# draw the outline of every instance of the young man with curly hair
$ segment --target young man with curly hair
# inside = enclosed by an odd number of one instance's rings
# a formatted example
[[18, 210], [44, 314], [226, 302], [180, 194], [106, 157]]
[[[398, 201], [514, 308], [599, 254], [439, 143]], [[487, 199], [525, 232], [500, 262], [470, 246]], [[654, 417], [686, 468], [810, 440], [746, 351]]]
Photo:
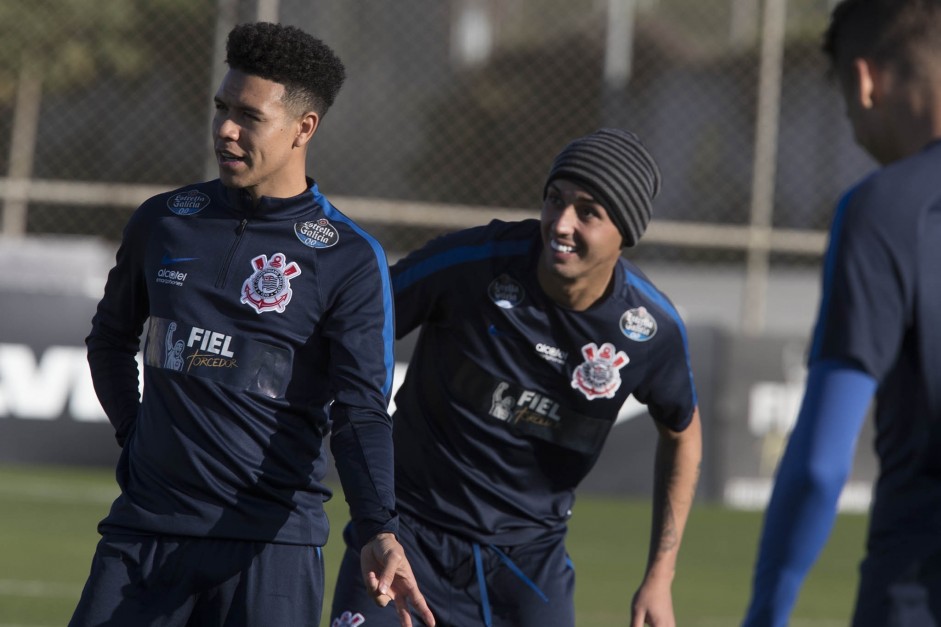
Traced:
[[779, 467], [762, 534], [746, 627], [786, 626], [803, 580], [826, 541], [836, 515], [838, 498], [850, 471], [857, 438], [871, 402], [875, 397], [875, 448], [881, 463], [871, 509], [866, 555], [860, 568], [853, 627], [936, 627], [941, 624], [941, 362], [941, 234], [941, 25], [941, 0], [845, 0], [834, 8], [824, 47], [840, 86], [857, 143], [883, 166], [850, 188], [837, 204], [823, 270], [823, 298], [809, 356], [808, 382], [798, 419]]
[[[71, 626], [318, 626], [323, 604], [324, 572], [321, 549], [327, 538], [324, 438], [328, 436], [356, 530], [364, 582], [375, 603], [395, 603], [402, 625], [410, 625], [409, 605], [425, 620], [434, 623], [398, 541], [393, 482], [391, 424], [387, 411], [392, 379], [393, 310], [386, 256], [378, 243], [329, 202], [305, 171], [309, 144], [344, 81], [345, 67], [329, 47], [300, 29], [267, 23], [238, 25], [227, 37], [227, 72], [216, 94], [212, 135], [220, 177], [149, 198], [131, 217], [86, 342], [95, 387], [122, 449], [116, 475], [121, 491], [99, 528], [102, 536]], [[137, 355], [143, 333], [144, 396], [138, 394]]]

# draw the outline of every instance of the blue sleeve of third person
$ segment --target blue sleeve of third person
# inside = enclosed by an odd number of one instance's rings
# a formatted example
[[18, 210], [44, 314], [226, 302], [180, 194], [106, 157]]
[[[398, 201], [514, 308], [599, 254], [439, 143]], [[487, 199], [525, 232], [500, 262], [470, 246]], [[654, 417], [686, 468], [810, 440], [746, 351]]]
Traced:
[[854, 365], [836, 361], [822, 361], [810, 366], [805, 393], [796, 424], [778, 468], [773, 491], [766, 511], [753, 580], [752, 596], [743, 627], [785, 627], [804, 578], [826, 542], [836, 517], [838, 499], [852, 467], [857, 438], [876, 388], [876, 379]]

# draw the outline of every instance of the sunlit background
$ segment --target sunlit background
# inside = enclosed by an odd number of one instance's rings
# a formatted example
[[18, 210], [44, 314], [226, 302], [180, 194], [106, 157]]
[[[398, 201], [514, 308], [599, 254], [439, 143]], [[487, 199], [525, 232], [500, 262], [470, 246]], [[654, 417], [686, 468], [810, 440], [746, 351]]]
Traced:
[[[392, 261], [438, 234], [491, 220], [537, 217], [546, 172], [555, 153], [570, 140], [604, 126], [619, 126], [639, 133], [660, 164], [664, 180], [651, 225], [641, 245], [626, 252], [673, 300], [687, 322], [705, 430], [706, 452], [699, 498], [702, 505], [757, 512], [764, 508], [775, 466], [795, 417], [804, 379], [804, 355], [819, 296], [819, 267], [833, 206], [841, 191], [875, 165], [854, 143], [820, 46], [831, 0], [6, 0], [0, 7], [0, 466], [110, 467], [118, 453], [87, 376], [83, 340], [126, 221], [135, 208], [150, 195], [217, 176], [209, 134], [213, 95], [224, 72], [224, 38], [233, 25], [249, 20], [281, 21], [311, 32], [335, 49], [346, 65], [348, 80], [313, 141], [308, 170], [328, 198], [380, 240]], [[649, 494], [653, 431], [643, 411], [629, 408], [584, 488], [586, 494], [628, 499]], [[865, 512], [875, 465], [867, 430], [841, 505], [848, 512]], [[6, 627], [4, 581], [11, 580], [0, 554], [0, 626]], [[400, 374], [410, 348], [400, 344]]]

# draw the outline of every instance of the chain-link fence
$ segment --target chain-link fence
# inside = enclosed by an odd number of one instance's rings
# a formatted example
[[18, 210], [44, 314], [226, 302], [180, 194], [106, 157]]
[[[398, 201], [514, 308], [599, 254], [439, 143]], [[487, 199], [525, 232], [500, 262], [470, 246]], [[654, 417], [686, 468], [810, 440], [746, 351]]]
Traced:
[[152, 193], [216, 176], [209, 137], [212, 96], [223, 71], [223, 38], [234, 23], [262, 18], [299, 26], [323, 39], [338, 52], [348, 69], [348, 81], [315, 138], [308, 168], [332, 201], [374, 233], [392, 255], [413, 248], [438, 232], [504, 215], [537, 215], [545, 173], [554, 154], [571, 138], [610, 124], [639, 133], [660, 162], [664, 183], [652, 227], [632, 256], [696, 264], [733, 263], [747, 267], [752, 292], [760, 294], [768, 267], [817, 264], [834, 201], [843, 188], [873, 165], [854, 144], [819, 46], [832, 1], [813, 0], [341, 0], [7, 0], [0, 4], [0, 181], [3, 234], [88, 234], [116, 241], [132, 208]]

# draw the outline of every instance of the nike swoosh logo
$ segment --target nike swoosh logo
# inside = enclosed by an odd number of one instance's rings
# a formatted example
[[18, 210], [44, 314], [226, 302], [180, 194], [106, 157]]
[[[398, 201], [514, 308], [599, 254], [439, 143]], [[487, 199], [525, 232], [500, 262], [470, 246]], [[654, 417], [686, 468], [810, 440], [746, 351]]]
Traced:
[[191, 257], [187, 257], [173, 258], [166, 254], [164, 254], [161, 260], [161, 265], [170, 265], [178, 263], [197, 260], [199, 258]]

